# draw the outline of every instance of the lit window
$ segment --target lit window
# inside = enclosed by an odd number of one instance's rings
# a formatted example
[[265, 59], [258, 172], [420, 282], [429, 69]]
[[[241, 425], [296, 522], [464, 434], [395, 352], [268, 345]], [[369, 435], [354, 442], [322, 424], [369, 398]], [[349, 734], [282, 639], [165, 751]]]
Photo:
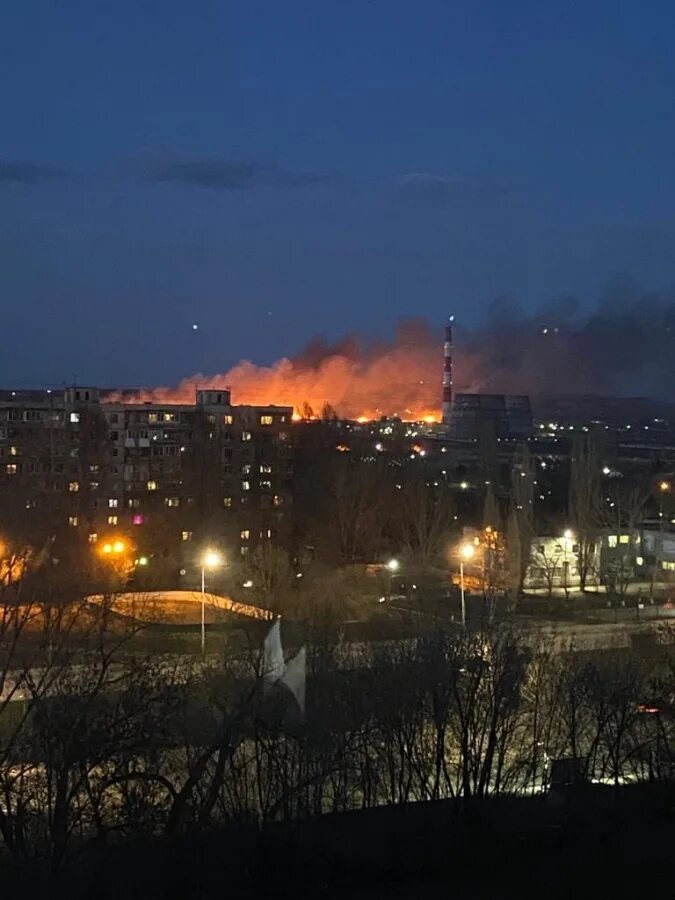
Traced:
[[251, 473], [251, 468], [252, 468], [250, 464], [244, 464], [241, 469], [242, 473], [242, 474], [246, 474], [246, 475]]
[[99, 488], [99, 482], [93, 481], [91, 482], [90, 483], [90, 488], [93, 492]]
[[272, 472], [272, 466], [267, 464], [264, 464], [260, 465], [260, 473], [263, 474], [271, 474]]
[[143, 515], [139, 514], [135, 514], [132, 518], [132, 524], [138, 526], [142, 525], [144, 521], [144, 519]]
[[263, 426], [268, 426], [273, 424], [273, 416], [269, 415], [262, 415], [260, 418], [260, 424]]
[[70, 422], [73, 423], [79, 423], [80, 419], [80, 414], [77, 412], [71, 412], [70, 415]]
[[18, 454], [18, 450], [16, 446], [10, 446], [9, 449], [8, 455], [13, 456], [17, 456]]
[[166, 422], [173, 422], [177, 421], [176, 414], [172, 413], [166, 413], [166, 411], [163, 415], [163, 421]]
[[639, 566], [643, 566], [644, 564], [644, 558], [641, 556], [637, 556], [636, 559], [636, 565]]
[[249, 540], [250, 536], [250, 531], [247, 529], [245, 529], [240, 532], [240, 537], [242, 541], [246, 541]]
[[75, 481], [71, 481], [68, 486], [68, 490], [71, 492], [78, 492], [79, 490], [79, 482]]
[[193, 535], [192, 531], [182, 531], [182, 540], [184, 541], [188, 541], [192, 540], [192, 535]]
[[232, 425], [233, 423], [233, 417], [231, 414], [227, 414], [223, 416], [223, 424], [228, 425]]
[[151, 423], [157, 423], [158, 421], [158, 413], [156, 412], [149, 412], [148, 415], [148, 422]]
[[248, 481], [242, 481], [241, 483], [241, 487], [243, 491], [249, 491], [250, 489], [250, 482]]
[[232, 498], [231, 496], [227, 496], [223, 498], [223, 503], [224, 507], [229, 508], [233, 507], [232, 506]]
[[243, 431], [245, 432], [242, 432], [242, 441], [246, 442], [251, 441], [251, 432], [247, 431]]
[[13, 475], [17, 473], [17, 465], [15, 464], [7, 464], [6, 467], [6, 473], [9, 475]]
[[98, 537], [97, 533], [90, 533], [88, 536], [88, 542], [92, 544], [97, 542], [98, 538]]
[[608, 538], [608, 546], [611, 548], [616, 548], [618, 543], [617, 536], [615, 535], [609, 535]]
[[152, 480], [151, 480], [147, 482], [147, 490], [150, 491], [154, 491], [157, 489], [157, 485], [156, 481]]
[[127, 501], [127, 506], [130, 508], [138, 508], [140, 505], [140, 500], [137, 498], [129, 498]]
[[169, 497], [165, 499], [165, 503], [167, 507], [177, 508], [180, 504], [180, 499], [177, 497]]
[[78, 516], [74, 515], [75, 516], [69, 516], [68, 521], [69, 525], [75, 527], [78, 525]]
[[275, 507], [279, 507], [283, 505], [284, 500], [282, 496], [278, 495], [275, 495], [273, 499], [273, 503]]
[[269, 480], [261, 480], [260, 483], [260, 488], [263, 489], [271, 489], [272, 485], [271, 481]]
[[108, 524], [111, 525], [117, 525], [118, 521], [118, 519], [117, 515], [109, 515], [107, 519]]
[[240, 552], [242, 556], [246, 555], [249, 551], [249, 547], [243, 544], [240, 548]]
[[109, 508], [117, 508], [118, 506], [118, 499], [116, 498], [109, 498], [108, 500], [108, 504]]
[[622, 544], [628, 544], [630, 541], [630, 536], [628, 535], [620, 535], [619, 539], [619, 543]]
[[663, 560], [662, 565], [663, 570], [674, 571], [675, 571], [675, 562], [669, 561], [664, 561]]

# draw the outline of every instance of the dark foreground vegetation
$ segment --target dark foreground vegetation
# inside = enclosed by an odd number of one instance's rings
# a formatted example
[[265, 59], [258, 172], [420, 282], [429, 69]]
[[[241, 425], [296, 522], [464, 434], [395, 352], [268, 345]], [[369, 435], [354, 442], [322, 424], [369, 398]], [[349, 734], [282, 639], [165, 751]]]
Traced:
[[459, 896], [486, 896], [507, 877], [526, 891], [536, 873], [550, 894], [561, 886], [571, 867], [610, 886], [630, 860], [651, 880], [664, 858], [664, 835], [671, 835], [675, 678], [671, 657], [653, 645], [648, 653], [584, 655], [554, 647], [544, 640], [530, 644], [508, 623], [473, 632], [437, 627], [417, 636], [372, 643], [348, 643], [338, 632], [308, 635], [305, 715], [286, 693], [266, 690], [266, 661], [257, 632], [248, 644], [223, 642], [210, 655], [145, 653], [134, 642], [143, 626], [115, 615], [113, 595], [75, 604], [5, 603], [0, 621], [0, 863], [6, 896], [185, 898], [305, 893], [344, 896], [355, 888], [429, 890], [446, 880]]
[[239, 823], [178, 835], [130, 839], [121, 843], [100, 845], [55, 877], [39, 866], [27, 868], [8, 862], [2, 868], [3, 896], [27, 898], [66, 896], [73, 899], [148, 900], [265, 897], [438, 897], [475, 898], [544, 896], [553, 897], [637, 897], [650, 890], [669, 894], [672, 872], [672, 843], [675, 836], [675, 791], [672, 786], [644, 785], [629, 787], [591, 787], [544, 798], [491, 798], [467, 804], [454, 800], [392, 806], [259, 827]]

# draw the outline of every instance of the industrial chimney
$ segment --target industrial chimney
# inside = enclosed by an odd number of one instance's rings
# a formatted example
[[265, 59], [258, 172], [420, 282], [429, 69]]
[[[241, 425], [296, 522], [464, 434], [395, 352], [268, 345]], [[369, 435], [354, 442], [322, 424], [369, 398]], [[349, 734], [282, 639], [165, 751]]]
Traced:
[[449, 426], [452, 406], [453, 383], [452, 378], [452, 352], [453, 344], [452, 325], [454, 321], [454, 316], [450, 316], [445, 329], [444, 354], [443, 367], [442, 392], [442, 421], [445, 426]]

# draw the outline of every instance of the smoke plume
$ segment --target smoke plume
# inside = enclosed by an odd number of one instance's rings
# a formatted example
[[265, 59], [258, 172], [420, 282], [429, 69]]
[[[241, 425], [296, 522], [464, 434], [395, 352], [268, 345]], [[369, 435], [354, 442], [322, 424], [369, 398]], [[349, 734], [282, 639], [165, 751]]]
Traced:
[[[675, 302], [671, 297], [644, 296], [622, 281], [607, 292], [591, 315], [581, 315], [574, 299], [557, 300], [534, 314], [525, 314], [509, 300], [496, 300], [489, 309], [484, 326], [471, 330], [456, 324], [454, 363], [455, 391], [477, 391], [497, 393], [639, 395], [670, 399], [675, 381]], [[439, 418], [440, 412], [443, 324], [414, 319], [401, 321], [392, 341], [374, 341], [352, 335], [332, 344], [318, 338], [311, 340], [299, 356], [262, 367], [245, 360], [221, 375], [188, 377], [176, 387], [137, 391], [134, 398], [143, 401], [193, 402], [196, 388], [231, 388], [233, 402], [240, 404], [272, 404], [293, 406], [298, 415], [320, 415], [327, 404], [341, 416], [354, 418], [398, 415], [404, 418]]]

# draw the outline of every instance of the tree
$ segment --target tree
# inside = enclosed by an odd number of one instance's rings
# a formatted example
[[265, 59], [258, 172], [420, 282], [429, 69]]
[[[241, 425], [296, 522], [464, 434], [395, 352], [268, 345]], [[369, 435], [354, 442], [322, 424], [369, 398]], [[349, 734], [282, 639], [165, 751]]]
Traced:
[[270, 541], [262, 541], [247, 556], [244, 563], [245, 576], [253, 582], [254, 597], [266, 608], [278, 613], [284, 612], [288, 607], [294, 585], [294, 574], [290, 558], [287, 552]]
[[[634, 483], [621, 481], [611, 485], [603, 496], [598, 497], [598, 522], [604, 528], [613, 530], [618, 543], [608, 562], [605, 576], [608, 582], [608, 587], [623, 597], [626, 593], [635, 573], [635, 557], [642, 554], [637, 544], [640, 537], [637, 530], [646, 504], [649, 498], [649, 490], [639, 483]], [[622, 541], [627, 537], [627, 543]]]
[[593, 572], [595, 557], [598, 521], [600, 478], [600, 466], [595, 446], [589, 436], [577, 436], [573, 444], [571, 461], [568, 504], [570, 517], [577, 539], [577, 564], [580, 580], [580, 589], [584, 591]]
[[483, 528], [491, 527], [496, 530], [500, 530], [501, 526], [501, 518], [499, 508], [495, 494], [492, 480], [487, 485], [485, 493], [483, 512]]
[[534, 532], [534, 484], [535, 476], [533, 460], [527, 445], [523, 444], [515, 456], [511, 473], [511, 500], [509, 514], [509, 531], [515, 544], [510, 550], [510, 570], [515, 586], [515, 597], [521, 596], [530, 554], [530, 548]]
[[447, 483], [430, 481], [427, 474], [416, 461], [407, 466], [397, 476], [400, 485], [394, 498], [395, 502], [393, 513], [395, 523], [394, 531], [401, 546], [409, 558], [425, 568], [436, 560], [445, 548], [454, 525], [455, 502], [453, 493]]
[[530, 564], [531, 569], [541, 574], [541, 578], [547, 590], [547, 598], [551, 598], [557, 577], [560, 575], [560, 545], [554, 541], [549, 541], [531, 548]]

